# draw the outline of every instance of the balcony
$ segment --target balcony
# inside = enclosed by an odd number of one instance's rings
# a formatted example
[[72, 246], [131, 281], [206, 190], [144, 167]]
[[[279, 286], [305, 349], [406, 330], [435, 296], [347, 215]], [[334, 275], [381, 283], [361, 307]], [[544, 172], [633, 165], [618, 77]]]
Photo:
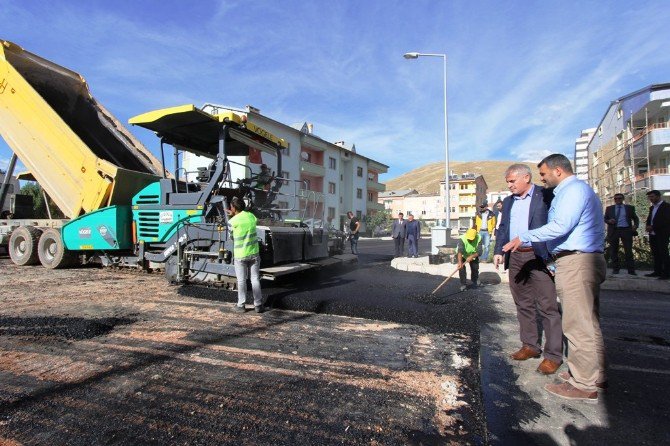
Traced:
[[367, 189], [380, 192], [384, 192], [386, 189], [386, 185], [372, 180], [368, 180], [367, 183]]
[[301, 160], [300, 163], [300, 172], [309, 175], [320, 177], [324, 177], [326, 171], [324, 166]]
[[307, 202], [307, 203], [311, 202], [324, 203], [325, 198], [323, 193], [319, 191], [315, 191], [306, 189], [301, 189], [296, 194], [297, 198], [301, 200], [303, 203]]
[[379, 173], [386, 173], [388, 170], [388, 166], [382, 164], [378, 162], [372, 160], [368, 160], [368, 169]]
[[649, 148], [649, 157], [655, 157], [660, 156], [665, 146], [670, 146], [670, 124], [666, 122], [667, 123], [661, 123], [651, 124], [641, 132], [626, 142], [626, 147], [633, 143], [633, 158], [643, 158], [647, 157], [647, 144]]

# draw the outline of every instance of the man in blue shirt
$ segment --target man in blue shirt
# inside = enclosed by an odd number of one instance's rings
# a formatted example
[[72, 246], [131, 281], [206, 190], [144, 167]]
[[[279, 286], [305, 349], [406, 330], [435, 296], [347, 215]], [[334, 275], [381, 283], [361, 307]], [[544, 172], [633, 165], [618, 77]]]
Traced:
[[525, 243], [545, 242], [555, 261], [555, 281], [557, 293], [563, 308], [563, 331], [568, 341], [567, 363], [570, 371], [560, 373], [558, 377], [566, 382], [559, 384], [548, 384], [544, 386], [548, 392], [565, 399], [597, 401], [597, 389], [606, 387], [605, 350], [599, 320], [599, 301], [600, 285], [606, 278], [606, 264], [604, 256], [604, 220], [601, 203], [591, 187], [574, 176], [569, 159], [561, 154], [552, 154], [538, 164], [540, 176], [547, 187], [555, 187], [554, 196], [548, 215], [548, 223], [542, 227], [521, 233], [503, 247], [503, 252], [514, 252]]

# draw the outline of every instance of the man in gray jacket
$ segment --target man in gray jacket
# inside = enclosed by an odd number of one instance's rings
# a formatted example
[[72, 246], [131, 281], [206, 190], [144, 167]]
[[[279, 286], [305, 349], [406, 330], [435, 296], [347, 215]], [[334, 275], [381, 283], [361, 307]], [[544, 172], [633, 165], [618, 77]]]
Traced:
[[404, 219], [404, 215], [401, 211], [398, 215], [398, 219], [394, 220], [392, 227], [392, 238], [394, 239], [395, 247], [395, 257], [401, 257], [404, 252], [404, 247], [405, 239], [407, 234], [406, 229], [406, 222]]

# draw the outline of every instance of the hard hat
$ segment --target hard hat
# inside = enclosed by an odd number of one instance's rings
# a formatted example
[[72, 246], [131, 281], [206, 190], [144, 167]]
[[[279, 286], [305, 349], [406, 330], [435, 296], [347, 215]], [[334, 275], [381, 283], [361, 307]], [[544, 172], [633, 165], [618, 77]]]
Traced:
[[477, 235], [477, 233], [476, 229], [472, 228], [471, 228], [467, 230], [465, 235], [467, 240], [471, 241], [475, 239]]

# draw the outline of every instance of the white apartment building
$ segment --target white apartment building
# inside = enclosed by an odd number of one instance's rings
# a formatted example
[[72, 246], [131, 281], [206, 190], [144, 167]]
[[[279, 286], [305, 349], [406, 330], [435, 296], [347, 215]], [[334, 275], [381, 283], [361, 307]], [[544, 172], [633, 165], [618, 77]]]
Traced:
[[[260, 153], [260, 159], [249, 157], [230, 157], [232, 180], [248, 178], [259, 171], [261, 162], [267, 164], [275, 176], [283, 179], [284, 183], [279, 192], [278, 207], [294, 210], [286, 213], [289, 218], [325, 220], [326, 225], [331, 224], [341, 230], [347, 221], [346, 212], [351, 211], [361, 219], [385, 208], [378, 201], [378, 193], [385, 191], [385, 185], [379, 182], [379, 174], [386, 173], [388, 166], [357, 153], [354, 145], [349, 146], [343, 142], [331, 143], [313, 134], [313, 126], [308, 123], [292, 126], [287, 125], [261, 114], [260, 110], [248, 105], [244, 110], [208, 104], [203, 107], [204, 111], [213, 114], [230, 111], [246, 115], [248, 120], [288, 142], [289, 148], [282, 152], [281, 172], [276, 171], [277, 158], [266, 153]], [[195, 171], [198, 167], [207, 166], [211, 160], [186, 153], [182, 164], [186, 171]]]
[[580, 137], [575, 140], [575, 150], [573, 163], [575, 167], [575, 175], [580, 179], [587, 182], [589, 181], [589, 164], [588, 145], [596, 132], [597, 128], [590, 128], [581, 131]]

